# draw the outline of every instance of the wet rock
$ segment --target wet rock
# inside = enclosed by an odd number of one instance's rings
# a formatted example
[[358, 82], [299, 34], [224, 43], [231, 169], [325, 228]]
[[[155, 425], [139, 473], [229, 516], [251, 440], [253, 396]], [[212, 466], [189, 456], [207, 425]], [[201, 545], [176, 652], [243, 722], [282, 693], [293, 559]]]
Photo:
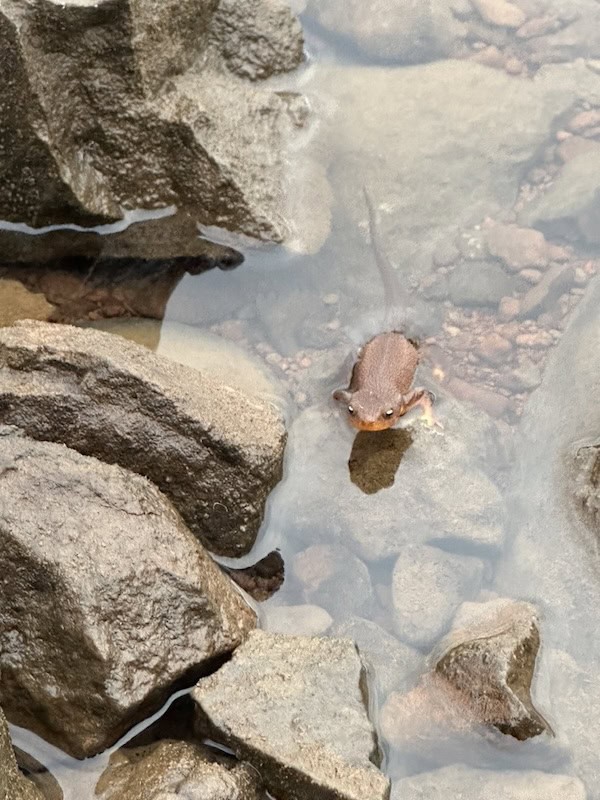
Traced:
[[392, 800], [446, 800], [446, 798], [460, 796], [462, 800], [535, 800], [548, 800], [553, 797], [562, 800], [587, 800], [588, 795], [582, 782], [577, 778], [565, 775], [553, 774], [532, 770], [528, 771], [514, 770], [491, 770], [477, 769], [460, 764], [454, 764], [435, 771], [403, 778], [395, 782], [392, 794]]
[[133, 343], [97, 331], [39, 323], [28, 323], [0, 330], [0, 367], [3, 385], [0, 394], [0, 421], [19, 426], [34, 438], [62, 442], [87, 455], [92, 455], [110, 463], [118, 463], [153, 480], [174, 503], [193, 532], [216, 553], [238, 556], [248, 551], [254, 543], [268, 493], [280, 477], [285, 435], [282, 419], [269, 403], [245, 395], [210, 376], [162, 359]]
[[[367, 221], [361, 186], [378, 187], [371, 192], [380, 211], [380, 233], [390, 259], [404, 273], [421, 278], [431, 271], [431, 257], [442, 240], [514, 204], [523, 175], [539, 152], [540, 143], [549, 140], [556, 119], [573, 108], [574, 97], [589, 97], [600, 88], [600, 78], [582, 65], [553, 65], [539, 71], [532, 81], [516, 81], [505, 73], [467, 61], [457, 60], [399, 69], [332, 67], [321, 69], [315, 77], [315, 91], [337, 99], [338, 107], [326, 145], [332, 153], [329, 174], [332, 185], [354, 227]], [[357, 234], [352, 241], [354, 252], [367, 252], [365, 241]], [[386, 125], [381, 124], [381, 108], [386, 108]], [[469, 153], [468, 169], [461, 153]], [[424, 114], [422, 109], [436, 109], [435, 114]], [[506, 119], [515, 123], [507, 127]]]
[[[462, 543], [471, 550], [495, 551], [501, 548], [504, 539], [502, 502], [497, 488], [482, 470], [484, 455], [493, 462], [499, 451], [495, 442], [497, 434], [486, 416], [458, 402], [438, 397], [436, 413], [444, 425], [444, 433], [438, 434], [417, 421], [412, 428], [412, 444], [403, 452], [393, 485], [388, 485], [387, 471], [385, 488], [373, 493], [366, 493], [348, 478], [348, 461], [352, 448], [352, 434], [330, 410], [308, 409], [297, 418], [290, 433], [289, 469], [284, 483], [273, 496], [269, 511], [271, 523], [286, 530], [288, 536], [304, 546], [308, 543], [343, 545], [368, 562], [397, 556], [405, 545], [444, 542]], [[454, 480], [448, 483], [447, 474], [453, 474]]]
[[501, 394], [486, 387], [475, 385], [453, 375], [446, 383], [448, 390], [458, 399], [469, 403], [493, 417], [499, 418], [506, 414], [510, 407], [510, 402], [508, 398]]
[[578, 447], [572, 463], [575, 468], [574, 482], [574, 497], [578, 506], [585, 516], [593, 531], [597, 531], [600, 538], [600, 443], [589, 443]]
[[447, 0], [424, 4], [418, 0], [395, 0], [392, 6], [385, 0], [369, 0], [365, 3], [358, 0], [310, 0], [308, 10], [320, 25], [337, 37], [341, 36], [351, 41], [361, 54], [371, 60], [409, 64], [429, 61], [449, 56], [466, 34], [466, 27], [453, 16], [452, 3]]
[[529, 359], [523, 359], [519, 366], [508, 373], [500, 377], [500, 382], [504, 387], [516, 392], [530, 391], [538, 386], [541, 381], [541, 373], [540, 369], [534, 362]]
[[445, 632], [456, 610], [463, 600], [472, 599], [478, 592], [483, 578], [484, 564], [480, 559], [446, 552], [430, 546], [408, 545], [401, 552], [394, 567], [392, 579], [393, 610], [396, 630], [403, 641], [420, 648], [428, 648]]
[[552, 267], [543, 275], [542, 279], [521, 298], [519, 304], [519, 318], [535, 317], [544, 311], [551, 311], [560, 296], [569, 290], [575, 282], [575, 271], [573, 267], [563, 264], [557, 264]]
[[512, 350], [512, 346], [509, 340], [497, 333], [492, 333], [485, 336], [480, 342], [477, 348], [477, 354], [482, 358], [489, 363], [497, 365], [506, 362]]
[[222, 757], [218, 761], [207, 749], [193, 743], [165, 740], [151, 746], [121, 750], [111, 755], [109, 764], [97, 783], [95, 795], [101, 800], [147, 800], [151, 798], [184, 798], [188, 800], [261, 800], [263, 795], [258, 774], [250, 767]]
[[86, 757], [107, 748], [135, 723], [157, 709], [179, 681], [187, 680], [233, 650], [255, 624], [255, 615], [188, 530], [162, 494], [145, 479], [56, 444], [33, 441], [5, 427], [0, 440], [2, 486], [0, 617], [0, 698], [10, 720], [32, 730], [76, 757]]
[[358, 647], [362, 659], [368, 668], [369, 675], [375, 687], [384, 698], [392, 691], [406, 688], [416, 678], [423, 666], [423, 656], [416, 650], [398, 639], [372, 621], [357, 617], [351, 617], [344, 622], [334, 625], [331, 632], [334, 636], [352, 639]]
[[308, 604], [301, 605], [279, 606], [270, 604], [261, 608], [261, 615], [262, 627], [271, 633], [307, 636], [318, 636], [323, 634], [331, 627], [333, 620], [329, 613], [319, 606]]
[[600, 241], [600, 149], [577, 156], [564, 164], [562, 171], [547, 191], [523, 209], [520, 215], [520, 221], [544, 230], [551, 230], [558, 234], [574, 240], [582, 238], [589, 243], [596, 243]]
[[516, 29], [523, 25], [526, 20], [526, 15], [518, 6], [506, 0], [471, 0], [472, 4], [481, 16], [483, 20], [493, 25]]
[[319, 604], [328, 610], [335, 619], [343, 619], [351, 615], [368, 615], [374, 600], [372, 586], [368, 568], [363, 561], [345, 547], [338, 545], [322, 545], [316, 544], [297, 554], [292, 565], [292, 574], [301, 585], [304, 598], [307, 602]]
[[580, 0], [564, 2], [559, 6], [552, 0], [547, 0], [540, 11], [546, 15], [559, 17], [555, 30], [527, 40], [528, 57], [535, 64], [563, 61], [571, 61], [583, 55], [590, 59], [600, 57], [600, 10], [595, 0]]
[[466, 262], [459, 264], [449, 277], [449, 292], [450, 298], [454, 304], [462, 306], [481, 306], [486, 307], [496, 306], [503, 296], [511, 294], [515, 286], [515, 282], [497, 263], [482, 261], [480, 262]]
[[533, 706], [530, 692], [540, 640], [536, 610], [530, 604], [500, 599], [481, 603], [468, 603], [463, 605], [455, 618], [452, 631], [441, 645], [435, 668], [436, 673], [450, 682], [481, 722], [494, 726], [503, 733], [523, 741], [552, 730]]
[[214, 675], [199, 682], [192, 695], [198, 705], [198, 722], [200, 731], [207, 729], [212, 738], [224, 742], [240, 758], [257, 767], [270, 793], [295, 800], [328, 800], [333, 796], [349, 800], [388, 800], [390, 783], [375, 766], [379, 759], [376, 737], [365, 707], [365, 672], [354, 645], [348, 640], [281, 636], [255, 631], [229, 662]]
[[286, 229], [276, 199], [282, 192], [283, 144], [294, 128], [284, 98], [239, 79], [240, 74], [260, 77], [295, 66], [302, 58], [301, 30], [283, 3], [251, 0], [236, 4], [236, 12], [226, 25], [214, 1], [164, 2], [158, 11], [153, 3], [127, 0], [59, 4], [46, 0], [18, 9], [6, 1], [0, 7], [0, 39], [4, 56], [2, 66], [3, 152], [7, 154], [2, 164], [6, 177], [0, 200], [0, 217], [34, 225], [68, 222], [88, 224], [121, 218], [123, 207], [155, 208], [175, 204], [198, 215], [202, 222], [216, 224], [266, 239], [282, 239]]
[[43, 796], [36, 787], [19, 772], [12, 747], [7, 724], [4, 715], [0, 709], [0, 796], [5, 800], [43, 800]]
[[585, 138], [581, 136], [570, 136], [558, 144], [557, 155], [563, 163], [568, 162], [577, 157], [590, 153], [600, 153], [600, 143], [594, 140]]
[[580, 112], [573, 117], [569, 122], [567, 127], [574, 133], [582, 133], [587, 129], [597, 127], [600, 123], [600, 109], [591, 109], [589, 110]]
[[551, 246], [547, 243], [543, 234], [539, 231], [533, 229], [523, 228], [513, 225], [493, 224], [486, 229], [486, 241], [490, 254], [502, 260], [506, 267], [514, 271], [518, 271], [528, 267], [545, 268], [551, 255]]
[[19, 281], [0, 279], [0, 327], [8, 326], [21, 319], [30, 319], [47, 320], [54, 310], [54, 306], [47, 302], [42, 294], [29, 291]]

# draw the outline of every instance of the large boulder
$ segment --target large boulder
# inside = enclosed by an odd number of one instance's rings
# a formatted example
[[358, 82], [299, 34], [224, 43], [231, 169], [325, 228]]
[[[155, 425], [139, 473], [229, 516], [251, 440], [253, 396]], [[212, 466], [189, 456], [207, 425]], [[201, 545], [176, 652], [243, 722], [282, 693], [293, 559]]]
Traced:
[[208, 749], [190, 742], [164, 740], [150, 746], [120, 750], [111, 756], [109, 764], [97, 783], [95, 794], [99, 800], [149, 800], [153, 798], [181, 798], [187, 800], [262, 800], [264, 794], [261, 789], [260, 776], [250, 767], [225, 758], [217, 759]]
[[269, 402], [248, 396], [205, 373], [170, 362], [133, 343], [99, 331], [41, 323], [26, 323], [0, 330], [0, 421], [23, 428], [33, 438], [62, 442], [84, 454], [125, 467], [148, 477], [171, 499], [192, 531], [214, 552], [232, 556], [244, 554], [252, 547], [262, 518], [267, 495], [281, 476], [285, 431], [282, 418]]
[[35, 732], [78, 758], [102, 751], [138, 721], [155, 711], [180, 681], [194, 678], [238, 646], [255, 623], [255, 616], [235, 588], [191, 534], [163, 495], [146, 479], [78, 453], [62, 445], [33, 441], [10, 428], [0, 429], [0, 473], [2, 486], [0, 533], [0, 699], [10, 720]]
[[261, 78], [295, 67], [302, 59], [302, 32], [283, 0], [242, 0], [231, 17], [217, 0], [167, 0], [158, 4], [152, 0], [73, 0], [67, 4], [46, 0], [18, 4], [3, 0], [0, 5], [0, 106], [2, 110], [0, 218], [37, 225], [66, 222], [94, 223], [122, 217], [122, 207], [154, 208], [174, 204], [191, 210], [204, 222], [216, 223], [261, 238], [280, 240], [287, 229], [279, 210], [284, 142], [295, 124], [288, 112], [290, 101], [271, 90], [262, 89], [239, 77]]
[[20, 773], [17, 764], [9, 735], [8, 728], [4, 715], [0, 709], [0, 797], [4, 800], [42, 800], [42, 795], [35, 786]]
[[257, 768], [270, 792], [287, 800], [360, 800], [388, 800], [389, 782], [375, 765], [379, 760], [376, 735], [367, 713], [365, 671], [355, 647], [349, 640], [287, 636], [255, 631], [227, 664], [213, 675], [200, 681], [193, 693], [198, 709], [198, 729], [230, 747], [240, 759], [246, 760]]

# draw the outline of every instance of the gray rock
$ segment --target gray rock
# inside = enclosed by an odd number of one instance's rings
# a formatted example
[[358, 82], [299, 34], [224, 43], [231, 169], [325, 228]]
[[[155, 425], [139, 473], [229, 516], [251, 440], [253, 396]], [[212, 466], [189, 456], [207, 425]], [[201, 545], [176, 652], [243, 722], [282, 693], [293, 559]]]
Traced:
[[368, 494], [348, 476], [353, 434], [344, 419], [335, 418], [330, 410], [308, 409], [297, 418], [290, 432], [288, 471], [285, 482], [272, 497], [269, 514], [273, 525], [278, 525], [305, 547], [307, 543], [336, 543], [350, 549], [362, 559], [370, 562], [397, 556], [406, 544], [453, 542], [453, 548], [489, 553], [501, 549], [504, 541], [503, 505], [499, 490], [482, 469], [483, 462], [493, 463], [499, 451], [496, 430], [485, 415], [457, 402], [442, 399], [440, 394], [435, 411], [444, 425], [444, 432], [438, 433], [417, 422], [411, 429], [373, 434], [382, 444], [398, 450], [394, 471], [382, 475], [367, 462], [364, 468], [371, 482]]
[[391, 800], [446, 800], [451, 797], [459, 797], [463, 800], [549, 800], [555, 798], [562, 800], [587, 800], [588, 796], [582, 783], [578, 778], [565, 775], [551, 774], [533, 770], [492, 770], [476, 769], [459, 764], [455, 764], [435, 771], [403, 778], [395, 782]]
[[318, 636], [323, 634], [331, 627], [333, 620], [329, 613], [324, 609], [318, 606], [309, 604], [297, 605], [284, 605], [262, 604], [259, 609], [262, 627], [271, 633], [282, 634], [291, 634], [305, 636]]
[[11, 742], [8, 729], [4, 715], [0, 708], [0, 796], [4, 800], [43, 800], [43, 796], [34, 785], [19, 772]]
[[367, 59], [408, 64], [419, 63], [447, 57], [453, 53], [466, 34], [466, 27], [453, 16], [452, 3], [445, 0], [423, 3], [417, 0], [368, 0], [311, 0], [307, 9], [320, 25], [337, 37], [341, 36], [349, 40]]
[[187, 800], [261, 800], [265, 794], [261, 791], [259, 775], [251, 767], [233, 761], [228, 765], [224, 758], [218, 761], [210, 757], [210, 751], [193, 743], [169, 740], [163, 740], [154, 745], [131, 749], [119, 750], [111, 756], [109, 764], [97, 783], [95, 795], [102, 800], [149, 800], [153, 798], [179, 798]]
[[286, 100], [270, 90], [261, 90], [238, 78], [243, 74], [259, 77], [296, 66], [302, 58], [302, 33], [284, 4], [273, 0], [238, 2], [235, 15], [226, 26], [214, 0], [167, 0], [159, 6], [149, 0], [100, 0], [95, 4], [80, 0], [61, 5], [49, 0], [18, 6], [5, 0], [0, 5], [0, 39], [3, 54], [0, 105], [4, 122], [0, 149], [5, 180], [0, 198], [0, 217], [37, 225], [77, 221], [88, 224], [122, 217], [122, 207], [154, 208], [173, 204], [191, 211], [202, 220], [263, 238], [280, 240], [287, 230], [278, 206], [282, 188], [283, 139], [294, 129]]
[[531, 687], [540, 640], [536, 610], [529, 604], [499, 599], [481, 603], [467, 603], [462, 606], [454, 621], [452, 631], [440, 645], [436, 659], [435, 672], [446, 679], [466, 703], [478, 720], [520, 740], [525, 740], [553, 730], [534, 707], [531, 698]]
[[600, 243], [600, 152], [589, 152], [575, 157], [563, 165], [562, 171], [546, 192], [524, 208], [520, 215], [520, 221], [539, 228], [544, 231], [552, 231], [554, 236], [558, 234], [577, 240], [582, 237], [589, 243]]
[[151, 479], [174, 503], [193, 532], [214, 552], [231, 556], [245, 554], [252, 546], [262, 519], [266, 497], [280, 477], [285, 435], [282, 419], [269, 402], [247, 396], [208, 375], [162, 359], [135, 344], [98, 331], [39, 323], [27, 323], [0, 330], [0, 367], [2, 378], [0, 393], [0, 422], [17, 425], [34, 438], [62, 442], [81, 452], [126, 467]]
[[210, 735], [233, 749], [238, 758], [246, 760], [258, 769], [269, 791], [276, 796], [282, 795], [290, 800], [329, 800], [334, 797], [344, 800], [388, 800], [390, 783], [377, 768], [378, 750], [375, 733], [366, 711], [365, 672], [354, 645], [349, 640], [281, 636], [255, 631], [229, 662], [213, 675], [200, 681], [193, 693], [198, 709], [200, 731], [208, 729]]
[[454, 304], [461, 306], [485, 306], [490, 307], [497, 306], [502, 297], [512, 294], [516, 287], [516, 281], [503, 270], [497, 263], [484, 261], [476, 262], [471, 261], [459, 264], [449, 277], [449, 295]]
[[[524, 173], [539, 152], [540, 145], [550, 138], [556, 118], [572, 109], [575, 100], [592, 98], [600, 89], [600, 77], [581, 65], [553, 65], [539, 71], [531, 81], [518, 81], [502, 72], [467, 61], [457, 60], [399, 69], [335, 67], [322, 68], [316, 76], [319, 91], [334, 95], [338, 102], [327, 147], [331, 155], [330, 181], [356, 231], [351, 242], [356, 263], [366, 262], [369, 250], [357, 224], [366, 227], [366, 213], [362, 196], [362, 185], [371, 186], [374, 202], [380, 209], [381, 238], [392, 261], [402, 275], [428, 273], [435, 248], [458, 229], [463, 230], [513, 205]], [[382, 108], [385, 112], [386, 125], [382, 125]]]
[[484, 570], [484, 563], [478, 558], [444, 552], [434, 547], [419, 545], [407, 545], [401, 552], [394, 567], [392, 582], [393, 611], [397, 633], [403, 641], [420, 648], [428, 648], [445, 632], [456, 610], [462, 601], [474, 598], [480, 588]]
[[178, 681], [189, 678], [234, 649], [255, 624], [255, 616], [232, 585], [190, 533], [163, 495], [145, 479], [53, 443], [37, 442], [4, 427], [0, 439], [2, 510], [0, 525], [0, 699], [10, 720], [35, 732], [77, 758], [92, 755], [112, 744], [131, 726], [160, 707]]
[[337, 621], [352, 615], [369, 614], [374, 600], [372, 584], [368, 568], [365, 563], [345, 547], [337, 545], [316, 544], [295, 555], [292, 565], [292, 573], [301, 586], [301, 591], [306, 602], [316, 603], [327, 609]]
[[333, 627], [332, 632], [335, 636], [351, 638], [357, 644], [362, 659], [371, 670], [371, 676], [375, 686], [383, 697], [387, 696], [391, 691], [404, 689], [416, 678], [423, 666], [423, 656], [411, 647], [402, 642], [371, 620], [353, 617]]
[[535, 317], [544, 311], [551, 311], [559, 298], [563, 293], [568, 292], [575, 282], [575, 269], [571, 266], [563, 264], [554, 264], [543, 276], [541, 280], [520, 298], [519, 305], [519, 318]]

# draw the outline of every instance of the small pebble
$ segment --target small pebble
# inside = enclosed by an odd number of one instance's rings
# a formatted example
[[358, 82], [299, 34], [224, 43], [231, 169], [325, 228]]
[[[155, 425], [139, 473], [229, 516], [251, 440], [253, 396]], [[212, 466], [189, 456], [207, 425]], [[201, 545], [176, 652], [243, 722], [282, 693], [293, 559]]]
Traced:
[[518, 59], [514, 57], [510, 57], [505, 63], [504, 67], [506, 72], [511, 75], [520, 75], [523, 71], [523, 63]]
[[336, 305], [339, 301], [339, 295], [334, 293], [329, 293], [322, 298], [324, 305]]
[[312, 365], [312, 361], [309, 357], [305, 357], [300, 360], [299, 365], [300, 367], [304, 369], [308, 368]]
[[326, 324], [326, 328], [327, 330], [334, 331], [339, 329], [341, 324], [341, 323], [339, 319], [335, 319]]
[[283, 360], [281, 355], [275, 352], [271, 352], [266, 355], [265, 359], [268, 364], [273, 365], [281, 365]]
[[515, 318], [520, 313], [520, 303], [518, 299], [511, 297], [503, 297], [500, 302], [499, 307], [499, 312], [500, 318], [507, 321]]
[[533, 269], [524, 269], [519, 272], [519, 275], [525, 280], [531, 284], [535, 285], [541, 280], [542, 274], [539, 270], [531, 268]]

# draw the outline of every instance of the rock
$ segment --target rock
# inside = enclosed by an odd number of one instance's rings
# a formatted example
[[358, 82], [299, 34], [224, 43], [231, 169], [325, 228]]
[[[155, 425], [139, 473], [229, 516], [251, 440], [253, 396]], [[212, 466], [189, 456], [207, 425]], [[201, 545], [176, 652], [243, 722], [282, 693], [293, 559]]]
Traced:
[[534, 362], [529, 359], [523, 359], [519, 366], [507, 374], [500, 377], [500, 382], [504, 387], [516, 392], [530, 391], [538, 386], [541, 381], [541, 372], [538, 366]]
[[563, 165], [562, 171], [547, 191], [523, 209], [520, 215], [520, 222], [546, 230], [551, 230], [556, 234], [577, 240], [582, 237], [589, 243], [599, 243], [600, 236], [600, 148], [575, 157]]
[[[202, 222], [221, 225], [259, 238], [281, 240], [287, 231], [277, 200], [282, 194], [285, 141], [294, 129], [286, 100], [271, 90], [261, 89], [237, 77], [241, 74], [257, 78], [296, 66], [302, 58], [302, 33], [284, 3], [277, 0], [243, 0], [225, 25], [223, 4], [202, 0], [162, 3], [159, 10], [151, 3], [128, 0], [60, 3], [44, 0], [19, 9], [4, 1], [0, 8], [0, 40], [4, 57], [1, 102], [5, 123], [2, 148], [8, 159], [2, 162], [6, 178], [0, 200], [0, 217], [37, 226], [64, 222], [90, 224], [122, 218], [122, 208], [155, 208], [175, 204], [196, 214]], [[60, 60], [48, 56], [60, 52]]]
[[522, 10], [516, 5], [506, 0], [470, 0], [473, 6], [481, 16], [483, 20], [493, 25], [515, 29], [521, 27], [526, 21], [526, 16]]
[[528, 267], [546, 268], [550, 254], [550, 247], [541, 232], [533, 229], [519, 227], [515, 225], [507, 225], [496, 223], [486, 228], [486, 240], [488, 249], [491, 255], [500, 259], [511, 270], [517, 272]]
[[527, 21], [517, 30], [516, 35], [517, 39], [528, 39], [553, 33], [562, 27], [560, 19], [554, 15], [545, 15], [532, 18]]
[[19, 772], [4, 715], [0, 709], [0, 796], [5, 800], [43, 800], [43, 796], [33, 784]]
[[517, 298], [507, 296], [502, 298], [499, 304], [499, 315], [501, 320], [509, 321], [518, 316], [521, 307], [519, 299]]
[[498, 365], [506, 362], [512, 350], [512, 343], [498, 333], [489, 333], [480, 342], [477, 349], [477, 354], [486, 361], [491, 364]]
[[151, 479], [172, 501], [192, 531], [215, 552], [226, 555], [242, 555], [252, 548], [262, 517], [267, 494], [280, 478], [285, 432], [280, 415], [266, 402], [247, 396], [207, 375], [167, 361], [132, 343], [98, 331], [39, 323], [28, 323], [0, 330], [0, 367], [3, 379], [0, 394], [0, 421], [19, 426], [35, 438], [62, 442], [85, 454], [131, 469]]
[[313, 545], [296, 555], [293, 561], [291, 571], [296, 580], [301, 584], [303, 596], [306, 602], [317, 603], [327, 609], [337, 621], [353, 615], [369, 614], [374, 598], [369, 571], [365, 563], [345, 547], [338, 545]]
[[590, 128], [600, 125], [600, 109], [592, 109], [580, 112], [573, 117], [568, 124], [568, 129], [574, 133], [581, 133]]
[[543, 276], [539, 283], [534, 286], [519, 300], [519, 318], [535, 317], [544, 311], [551, 311], [560, 296], [566, 292], [573, 286], [575, 279], [575, 271], [573, 267], [562, 264], [557, 264], [550, 268]]
[[469, 403], [493, 417], [499, 418], [506, 414], [510, 407], [510, 402], [508, 398], [501, 394], [485, 387], [472, 384], [462, 379], [453, 376], [447, 381], [446, 385], [449, 391], [458, 399]]
[[559, 17], [555, 30], [527, 40], [528, 59], [536, 65], [562, 61], [571, 61], [582, 56], [592, 60], [600, 55], [600, 37], [599, 33], [600, 11], [595, 0], [579, 0], [562, 2], [559, 6], [552, 0], [544, 0], [543, 7], [539, 10], [546, 15]]
[[588, 139], [581, 136], [570, 136], [558, 144], [557, 155], [563, 163], [567, 163], [573, 159], [588, 153], [600, 153], [600, 143], [592, 139]]
[[563, 800], [587, 800], [588, 796], [582, 783], [578, 778], [565, 775], [545, 773], [535, 770], [493, 770], [477, 769], [460, 764], [454, 764], [435, 771], [403, 778], [395, 782], [392, 794], [392, 800], [445, 800], [450, 797], [459, 797], [463, 800], [549, 800], [554, 797]]
[[573, 493], [576, 503], [592, 530], [596, 532], [600, 539], [600, 490], [598, 478], [600, 474], [600, 443], [589, 443], [578, 446], [573, 461], [575, 472], [573, 484]]
[[445, 632], [456, 610], [463, 600], [472, 599], [477, 595], [482, 581], [484, 565], [480, 559], [446, 552], [430, 546], [408, 545], [401, 552], [394, 567], [392, 579], [393, 610], [396, 630], [402, 640], [415, 647], [428, 648]]
[[319, 636], [323, 634], [331, 627], [333, 620], [327, 611], [319, 606], [307, 604], [301, 605], [275, 605], [269, 604], [261, 608], [261, 615], [262, 627], [270, 633], [281, 634], [291, 634], [303, 636]]
[[387, 0], [369, 0], [365, 3], [358, 0], [310, 0], [308, 10], [320, 26], [336, 37], [341, 36], [351, 42], [367, 60], [410, 64], [430, 61], [450, 56], [466, 35], [466, 27], [454, 17], [450, 1], [438, 0], [434, 3], [424, 4], [416, 0], [393, 0], [392, 4]]
[[364, 669], [353, 644], [347, 640], [282, 636], [255, 631], [229, 662], [212, 676], [199, 682], [193, 693], [198, 709], [200, 731], [207, 729], [211, 737], [226, 744], [236, 755], [256, 767], [270, 793], [295, 800], [328, 800], [334, 796], [344, 800], [388, 800], [389, 782], [375, 765], [379, 758], [375, 732], [367, 716]]
[[519, 271], [519, 276], [525, 280], [530, 284], [535, 285], [539, 283], [542, 277], [542, 271], [535, 269], [523, 269]]
[[436, 657], [435, 671], [452, 685], [481, 722], [494, 726], [503, 733], [524, 741], [547, 731], [552, 733], [550, 727], [533, 706], [530, 691], [540, 640], [536, 611], [530, 604], [499, 599], [481, 603], [467, 603], [462, 606], [454, 621], [452, 630], [445, 641], [440, 644], [440, 653]]
[[9, 428], [3, 428], [0, 442], [3, 508], [0, 529], [0, 699], [10, 720], [35, 732], [76, 757], [83, 758], [104, 750], [137, 722], [158, 709], [176, 685], [232, 651], [256, 623], [253, 612], [190, 533], [162, 494], [144, 478], [53, 443], [33, 441]]
[[458, 265], [449, 278], [449, 295], [453, 303], [460, 306], [496, 306], [503, 297], [510, 294], [515, 287], [514, 281], [499, 265], [492, 262], [480, 261], [482, 262], [464, 262]]
[[217, 761], [211, 751], [196, 744], [182, 741], [164, 740], [147, 747], [120, 750], [112, 754], [108, 765], [97, 783], [95, 795], [101, 800], [147, 800], [151, 798], [185, 798], [189, 800], [260, 800], [264, 796], [260, 784], [260, 779], [255, 770], [232, 759], [229, 764], [223, 757]]
[[[303, 546], [322, 543], [343, 545], [367, 562], [396, 557], [405, 545], [446, 542], [485, 552], [496, 552], [504, 542], [502, 501], [497, 488], [480, 467], [486, 452], [492, 461], [499, 448], [494, 442], [496, 435], [486, 416], [452, 400], [442, 400], [439, 394], [435, 412], [445, 426], [443, 434], [437, 434], [418, 423], [402, 437], [395, 437], [395, 445], [400, 449], [397, 471], [390, 486], [387, 471], [380, 491], [366, 493], [348, 478], [348, 462], [352, 445], [352, 435], [345, 427], [345, 420], [335, 421], [329, 409], [309, 408], [297, 418], [290, 432], [289, 468], [285, 482], [273, 496], [269, 509], [271, 523], [284, 529], [289, 542], [294, 541]], [[449, 471], [456, 477], [451, 483], [446, 480]]]
[[357, 646], [363, 662], [367, 667], [372, 683], [379, 691], [380, 697], [385, 697], [392, 691], [406, 688], [419, 673], [423, 666], [423, 657], [418, 651], [393, 636], [374, 622], [363, 618], [351, 617], [345, 621], [334, 625], [331, 632], [334, 636], [352, 639]]
[[6, 279], [0, 279], [0, 327], [8, 326], [22, 319], [32, 319], [47, 320], [51, 315], [54, 309], [53, 305], [47, 302], [42, 294], [31, 292], [18, 281]]

